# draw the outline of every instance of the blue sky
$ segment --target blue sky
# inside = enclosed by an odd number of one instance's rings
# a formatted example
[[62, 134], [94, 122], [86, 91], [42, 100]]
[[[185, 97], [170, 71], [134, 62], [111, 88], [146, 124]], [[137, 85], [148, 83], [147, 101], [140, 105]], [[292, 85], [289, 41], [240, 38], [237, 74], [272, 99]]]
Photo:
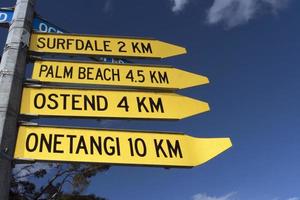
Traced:
[[[66, 119], [60, 120], [44, 118], [38, 121], [43, 124], [74, 125], [81, 123], [86, 126], [125, 129], [170, 131], [181, 132], [197, 137], [231, 137], [233, 144], [232, 148], [204, 165], [190, 169], [169, 169], [142, 167], [113, 166], [110, 170], [94, 178], [86, 193], [94, 193], [112, 200], [124, 199], [139, 200], [294, 200], [300, 200], [300, 105], [300, 67], [300, 44], [299, 40], [300, 30], [300, 2], [296, 0], [155, 0], [148, 1], [132, 0], [121, 1], [113, 0], [103, 0], [73, 1], [69, 0], [53, 1], [37, 1], [36, 11], [42, 16], [61, 27], [75, 33], [127, 36], [150, 37], [187, 47], [188, 54], [160, 60], [131, 60], [136, 63], [151, 63], [172, 65], [178, 68], [207, 76], [211, 84], [178, 91], [181, 94], [208, 102], [211, 108], [210, 112], [177, 121], [97, 120]], [[0, 28], [0, 42], [3, 47], [8, 30]], [[5, 0], [0, 2], [1, 7], [14, 5], [11, 1]]]

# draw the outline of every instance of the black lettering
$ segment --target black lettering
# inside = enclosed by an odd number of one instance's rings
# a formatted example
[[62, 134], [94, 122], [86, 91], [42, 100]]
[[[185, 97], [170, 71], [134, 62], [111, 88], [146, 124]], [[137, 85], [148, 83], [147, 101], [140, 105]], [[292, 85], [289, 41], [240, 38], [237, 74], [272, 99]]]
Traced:
[[159, 142], [158, 144], [156, 139], [154, 139], [154, 143], [157, 157], [160, 157], [160, 153], [158, 152], [162, 151], [160, 152], [164, 155], [163, 156], [167, 158], [167, 155], [162, 147], [163, 139], [159, 140]]
[[67, 97], [71, 96], [69, 95], [71, 94], [61, 94], [59, 95], [63, 97], [63, 109], [66, 110], [67, 108]]
[[140, 82], [144, 82], [145, 80], [145, 76], [143, 74], [144, 71], [142, 70], [137, 70], [137, 76], [141, 78], [137, 81]]
[[47, 79], [49, 76], [50, 74], [52, 79], [54, 76], [53, 67], [54, 66], [50, 65], [46, 75]]
[[62, 78], [61, 74], [60, 76], [59, 73], [59, 66], [56, 66], [55, 69], [55, 78]]
[[132, 70], [129, 70], [126, 76], [126, 79], [130, 79], [132, 83], [134, 81], [133, 74]]
[[87, 79], [89, 80], [93, 80], [92, 75], [93, 68], [91, 67], [87, 67]]
[[84, 136], [80, 136], [80, 138], [77, 146], [76, 153], [77, 155], [81, 149], [84, 150], [85, 154], [89, 154], [88, 153], [86, 145], [84, 138]]
[[46, 72], [48, 68], [48, 66], [46, 65], [42, 65], [40, 66], [39, 77], [41, 77], [42, 72]]
[[107, 81], [111, 80], [111, 76], [107, 76], [107, 74], [112, 70], [108, 68], [105, 68], [104, 71], [104, 79]]
[[73, 44], [74, 40], [75, 39], [67, 39], [67, 49], [70, 49], [70, 46]]
[[167, 77], [167, 72], [164, 72], [163, 75], [158, 71], [158, 72], [160, 83], [165, 83], [169, 84], [168, 75]]
[[93, 51], [94, 50], [90, 40], [87, 40], [85, 47], [85, 50], [91, 49], [89, 50]]
[[[34, 152], [36, 149], [38, 145], [38, 135], [35, 133], [31, 133], [27, 135], [26, 142], [26, 150], [29, 152]], [[33, 136], [33, 142], [34, 140], [33, 144], [33, 146], [31, 149], [30, 144], [30, 140]]]
[[169, 152], [170, 157], [172, 158], [174, 154], [176, 158], [177, 157], [177, 153], [179, 154], [180, 158], [183, 158], [181, 149], [180, 144], [178, 140], [175, 141], [175, 146], [173, 147], [172, 143], [168, 140], [166, 140]]
[[70, 146], [69, 153], [72, 154], [73, 152], [73, 139], [76, 138], [76, 135], [66, 135], [67, 138], [70, 138]]
[[102, 81], [103, 79], [101, 68], [99, 68], [97, 69], [97, 73], [95, 79], [96, 80], [98, 80], [99, 76]]
[[127, 113], [129, 110], [129, 106], [127, 101], [127, 97], [125, 95], [118, 104], [117, 107], [122, 108], [124, 108]]
[[77, 105], [80, 101], [76, 98], [81, 97], [83, 96], [81, 95], [74, 95], [76, 94], [72, 95], [72, 110], [82, 110], [82, 108], [78, 107], [76, 107], [76, 103]]
[[108, 51], [110, 52], [113, 50], [109, 49], [110, 41], [103, 40], [105, 41], [103, 41], [104, 47], [104, 51]]
[[[141, 138], [137, 138], [135, 141], [135, 149], [138, 156], [143, 157], [146, 155], [147, 151], [145, 142]], [[143, 146], [138, 145], [140, 144]]]
[[88, 110], [87, 105], [88, 107], [88, 103], [91, 109], [95, 111], [96, 106], [95, 105], [95, 97], [93, 94], [91, 101], [87, 95], [84, 95], [84, 110]]
[[152, 55], [152, 50], [150, 42], [149, 44], [148, 42], [146, 46], [144, 43], [143, 43], [141, 43], [143, 53], [151, 53]]
[[[56, 46], [56, 38], [53, 38], [53, 40], [50, 39], [52, 38], [47, 38], [47, 47], [50, 49], [54, 49]], [[52, 41], [52, 45], [51, 42], [51, 40]]]
[[65, 49], [64, 43], [65, 45], [65, 40], [62, 38], [58, 38], [57, 41], [57, 49], [60, 49], [60, 44], [63, 50], [64, 49]]
[[55, 104], [51, 106], [50, 104], [47, 104], [47, 107], [50, 109], [54, 109], [58, 108], [58, 102], [54, 99], [53, 98], [53, 97], [58, 98], [58, 95], [54, 94], [50, 94], [48, 97], [48, 99], [51, 100], [49, 101], [54, 103]]
[[107, 155], [113, 155], [115, 152], [115, 148], [113, 146], [109, 146], [109, 149], [108, 146], [108, 142], [111, 141], [113, 142], [115, 140], [111, 137], [106, 137], [104, 140], [104, 150]]
[[68, 69], [66, 65], [64, 68], [64, 74], [63, 78], [68, 78], [72, 79], [73, 71], [73, 67], [72, 66]]
[[91, 152], [90, 152], [93, 156], [94, 152], [94, 148], [95, 146], [97, 150], [100, 155], [102, 155], [102, 149], [101, 142], [101, 138], [102, 137], [98, 136], [98, 140], [97, 142], [93, 136], [90, 136], [90, 148]]
[[120, 45], [119, 50], [119, 52], [126, 52], [128, 51], [124, 50], [125, 44], [124, 42], [120, 41], [119, 40], [118, 45]]
[[137, 50], [139, 54], [140, 52], [141, 54], [141, 51], [138, 46], [139, 44], [139, 42], [134, 42], [136, 43], [132, 42], [132, 48], [134, 53], [136, 53]]
[[103, 79], [102, 72], [100, 68], [98, 68], [97, 73], [95, 79], [96, 80], [98, 80], [99, 76], [102, 81]]
[[143, 97], [141, 100], [138, 96], [137, 99], [137, 103], [139, 113], [140, 112], [142, 112], [142, 106], [146, 112], [150, 112], [149, 111], [144, 102], [146, 98], [147, 97]]
[[65, 136], [61, 134], [55, 134], [54, 137], [54, 142], [53, 153], [64, 153], [64, 151], [62, 150], [58, 150], [57, 146], [62, 143], [61, 142], [59, 139], [60, 138]]
[[155, 74], [156, 74], [156, 71], [150, 71], [150, 78], [152, 83], [154, 83], [155, 80], [155, 83], [159, 83], [159, 82]]
[[84, 47], [84, 41], [79, 39], [76, 39], [75, 42], [76, 46], [75, 44], [76, 48], [76, 50], [82, 50]]
[[[97, 110], [100, 111], [106, 110], [108, 106], [108, 102], [106, 97], [101, 95], [97, 95], [96, 97], [97, 101]], [[103, 107], [101, 107], [102, 103], [101, 105], [101, 98], [103, 101]]]
[[45, 38], [43, 37], [39, 37], [37, 41], [39, 41], [37, 43], [37, 47], [40, 48], [45, 48], [46, 44], [45, 43]]
[[103, 51], [103, 49], [98, 48], [98, 45], [97, 40], [94, 40], [95, 48], [96, 51]]
[[116, 143], [117, 155], [120, 156], [120, 144], [118, 136], [116, 139]]
[[[34, 107], [38, 109], [40, 109], [44, 108], [46, 102], [46, 98], [44, 94], [43, 93], [39, 93], [35, 95], [34, 100]], [[38, 98], [41, 99], [41, 103], [39, 106], [38, 103]], [[40, 97], [42, 98], [39, 98]]]
[[[112, 69], [112, 77], [113, 81], [118, 80], [116, 81], [120, 81], [120, 73], [118, 68], [116, 71], [116, 73], [114, 69]], [[116, 77], [118, 78], [115, 78]]]
[[78, 78], [81, 79], [85, 79], [86, 76], [85, 71], [86, 73], [86, 68], [84, 67], [80, 67], [79, 65], [78, 72]]
[[150, 96], [149, 101], [151, 109], [151, 111], [152, 113], [156, 111], [157, 112], [159, 112], [164, 113], [164, 109], [161, 98], [160, 97], [158, 98], [156, 104], [154, 101]]
[[40, 141], [40, 145], [39, 152], [43, 152], [43, 146], [45, 145], [48, 152], [51, 152], [52, 140], [52, 134], [49, 135], [49, 139], [47, 142], [47, 139], [45, 135], [45, 134], [42, 133], [41, 136]]

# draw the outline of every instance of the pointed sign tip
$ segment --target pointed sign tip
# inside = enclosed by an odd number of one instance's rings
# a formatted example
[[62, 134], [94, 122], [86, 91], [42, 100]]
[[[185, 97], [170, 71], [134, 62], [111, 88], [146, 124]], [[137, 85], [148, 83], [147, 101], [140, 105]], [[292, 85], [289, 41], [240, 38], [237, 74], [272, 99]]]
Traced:
[[186, 48], [184, 48], [184, 47], [172, 44], [160, 41], [157, 41], [161, 44], [164, 44], [162, 45], [161, 45], [159, 49], [160, 49], [161, 53], [160, 56], [161, 54], [160, 58], [164, 58], [171, 57], [179, 55], [186, 54], [187, 52]]
[[197, 152], [201, 152], [203, 154], [199, 154], [199, 158], [198, 156], [194, 161], [194, 166], [197, 166], [205, 163], [211, 159], [219, 155], [230, 148], [232, 145], [230, 138], [202, 138], [198, 140], [196, 145], [194, 146], [197, 146]]
[[206, 78], [205, 76], [206, 84], [210, 83], [210, 81], [207, 76]]

